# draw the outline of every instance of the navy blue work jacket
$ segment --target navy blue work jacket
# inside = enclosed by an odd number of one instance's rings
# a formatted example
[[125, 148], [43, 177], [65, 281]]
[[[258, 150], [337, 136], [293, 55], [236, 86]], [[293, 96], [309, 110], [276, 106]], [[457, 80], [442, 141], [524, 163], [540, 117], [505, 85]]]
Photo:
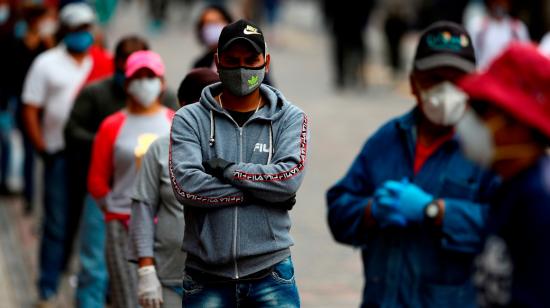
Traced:
[[[346, 175], [327, 192], [329, 226], [334, 238], [339, 242], [362, 248], [365, 282], [363, 297], [363, 307], [475, 307], [475, 291], [471, 282], [473, 259], [482, 247], [484, 229], [488, 211], [488, 200], [497, 183], [496, 178], [491, 174], [482, 170], [464, 157], [461, 152], [456, 137], [446, 142], [428, 158], [422, 168], [416, 175], [413, 171], [416, 140], [416, 121], [419, 110], [414, 109], [408, 113], [390, 121], [379, 129], [366, 143]], [[442, 227], [425, 224], [414, 225], [404, 228], [391, 228], [365, 227], [365, 209], [375, 190], [388, 180], [400, 181], [406, 178], [434, 196], [445, 201], [445, 209]]]

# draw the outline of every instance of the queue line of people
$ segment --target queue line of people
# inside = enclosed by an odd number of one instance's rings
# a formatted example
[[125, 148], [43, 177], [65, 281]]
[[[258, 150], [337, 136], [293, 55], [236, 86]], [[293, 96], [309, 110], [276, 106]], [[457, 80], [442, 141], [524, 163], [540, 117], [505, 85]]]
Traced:
[[[270, 69], [271, 57], [261, 28], [243, 19], [223, 26], [212, 58], [217, 74], [208, 69], [194, 70], [183, 81], [178, 92], [180, 107], [165, 86], [163, 60], [138, 37], [126, 37], [117, 46], [113, 60], [108, 53], [92, 49], [94, 38], [90, 28], [96, 20], [93, 12], [86, 4], [69, 4], [59, 13], [64, 43], [39, 55], [30, 68], [23, 89], [23, 114], [32, 145], [45, 162], [44, 231], [41, 245], [39, 286], [41, 307], [51, 307], [70, 254], [70, 202], [83, 209], [80, 252], [82, 269], [77, 302], [78, 307], [102, 307], [108, 293], [112, 307], [208, 307], [300, 307], [300, 299], [291, 256], [290, 215], [306, 170], [310, 135], [307, 114], [286, 99], [280, 90], [263, 83]], [[482, 73], [477, 73], [473, 40], [460, 25], [440, 21], [422, 32], [409, 81], [417, 104], [410, 112], [383, 125], [367, 142], [345, 177], [327, 192], [328, 222], [336, 241], [362, 248], [365, 279], [362, 307], [427, 306], [471, 307], [476, 305], [547, 306], [550, 273], [543, 264], [548, 255], [550, 185], [546, 150], [549, 138], [550, 100], [545, 86], [550, 80], [550, 61], [530, 45], [514, 43]], [[70, 170], [71, 154], [78, 155], [80, 148], [89, 163], [87, 170]], [[74, 187], [74, 199], [61, 193], [63, 186]], [[72, 171], [86, 175], [69, 177]], [[39, 114], [43, 109], [45, 116], [40, 122]], [[107, 293], [107, 271], [110, 281]]]

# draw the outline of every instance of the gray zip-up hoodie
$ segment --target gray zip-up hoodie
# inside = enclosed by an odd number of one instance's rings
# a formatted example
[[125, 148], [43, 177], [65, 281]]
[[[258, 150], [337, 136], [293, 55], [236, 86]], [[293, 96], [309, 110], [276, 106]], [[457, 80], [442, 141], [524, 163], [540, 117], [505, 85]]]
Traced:
[[[291, 225], [288, 210], [268, 203], [283, 202], [295, 195], [303, 179], [306, 162], [309, 134], [307, 117], [302, 110], [288, 102], [278, 90], [263, 84], [260, 89], [265, 105], [260, 109], [240, 128], [232, 118], [213, 98], [222, 91], [222, 85], [218, 83], [204, 89], [199, 103], [186, 106], [176, 113], [172, 126], [169, 163], [172, 184], [176, 197], [184, 206], [186, 224], [183, 248], [188, 254], [186, 266], [216, 275], [236, 279], [249, 275], [272, 266], [290, 255], [289, 247], [294, 244], [289, 233]], [[225, 171], [226, 184], [205, 172], [201, 162], [217, 157], [235, 163]], [[244, 196], [245, 191], [257, 201], [251, 202]]]

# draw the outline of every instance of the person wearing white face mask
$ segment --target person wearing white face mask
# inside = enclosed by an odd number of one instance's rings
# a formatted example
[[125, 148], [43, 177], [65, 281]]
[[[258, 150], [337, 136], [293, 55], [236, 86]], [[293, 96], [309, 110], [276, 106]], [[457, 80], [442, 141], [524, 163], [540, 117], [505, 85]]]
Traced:
[[347, 174], [327, 192], [329, 226], [334, 237], [339, 242], [361, 248], [365, 270], [365, 284], [362, 307], [474, 307], [475, 295], [469, 273], [475, 255], [480, 251], [487, 210], [486, 202], [496, 182], [494, 177], [466, 159], [460, 151], [453, 128], [461, 118], [466, 108], [466, 95], [455, 86], [456, 81], [475, 69], [475, 57], [470, 38], [462, 26], [449, 22], [438, 22], [426, 29], [420, 39], [410, 77], [412, 90], [418, 105], [410, 112], [385, 124], [369, 139]]
[[216, 71], [214, 57], [218, 44], [218, 40], [223, 27], [232, 22], [233, 22], [233, 19], [228, 11], [223, 6], [217, 5], [209, 5], [203, 9], [203, 10], [197, 21], [195, 30], [197, 39], [205, 48], [205, 53], [198, 59], [194, 63], [193, 68], [202, 68], [200, 67], [210, 68]]
[[482, 74], [474, 74], [460, 81], [459, 85], [470, 97], [472, 107], [457, 127], [461, 143], [466, 156], [481, 165], [489, 167], [502, 177], [503, 183], [492, 200], [487, 240], [482, 254], [477, 258], [474, 281], [478, 289], [479, 305], [483, 307], [550, 307], [550, 268], [547, 263], [550, 258], [550, 160], [546, 151], [550, 142], [550, 61], [539, 52], [534, 45], [514, 43]]
[[94, 141], [88, 179], [88, 189], [105, 214], [107, 232], [106, 247], [106, 255], [111, 289], [110, 294], [113, 307], [137, 307], [137, 267], [127, 262], [128, 236], [127, 228], [131, 212], [131, 200], [130, 196], [141, 162], [141, 158], [146, 152], [148, 148], [157, 138], [168, 134], [174, 111], [161, 105], [161, 96], [165, 87], [164, 74], [165, 68], [160, 56], [152, 51], [136, 51], [130, 55], [126, 63], [125, 75], [126, 75], [125, 87], [127, 94], [126, 108], [106, 118], [101, 124]]

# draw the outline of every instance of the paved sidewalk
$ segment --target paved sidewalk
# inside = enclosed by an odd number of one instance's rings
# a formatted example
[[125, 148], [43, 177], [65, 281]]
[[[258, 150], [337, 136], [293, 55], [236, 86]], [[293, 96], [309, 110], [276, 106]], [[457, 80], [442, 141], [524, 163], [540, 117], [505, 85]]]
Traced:
[[[37, 299], [36, 285], [39, 235], [40, 224], [38, 220], [40, 209], [36, 210], [33, 215], [29, 216], [24, 215], [22, 202], [20, 198], [8, 198], [0, 197], [0, 308], [30, 308], [35, 306]], [[68, 276], [75, 272], [76, 264], [72, 263], [69, 272], [65, 274], [61, 282], [59, 295], [56, 299], [57, 308], [73, 307], [72, 300], [74, 292], [74, 288], [70, 286]]]

